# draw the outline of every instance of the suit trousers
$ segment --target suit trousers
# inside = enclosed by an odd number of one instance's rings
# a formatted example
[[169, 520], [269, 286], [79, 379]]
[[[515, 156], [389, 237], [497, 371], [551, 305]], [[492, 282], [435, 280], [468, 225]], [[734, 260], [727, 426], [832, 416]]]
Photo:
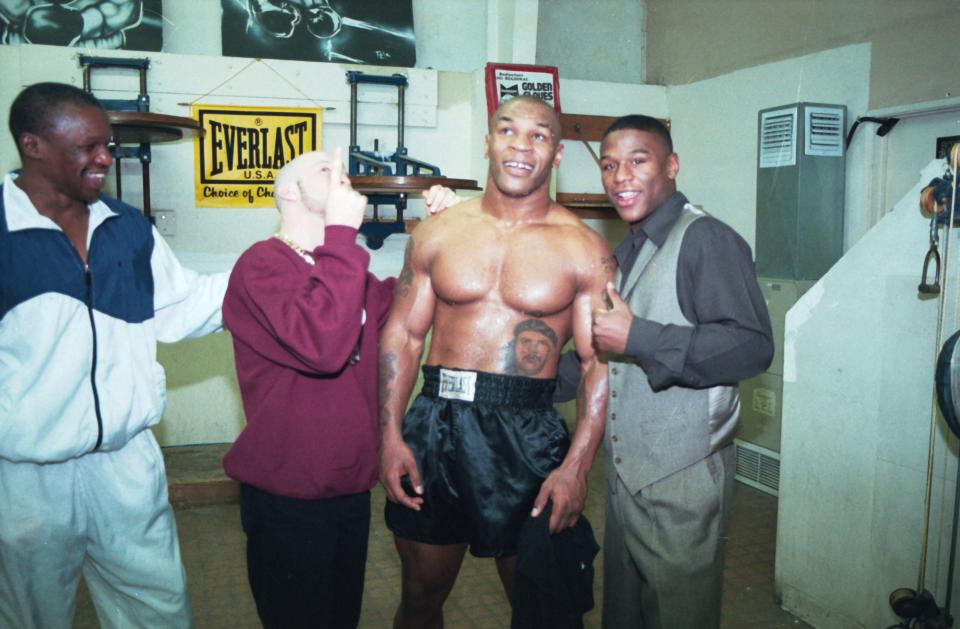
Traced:
[[242, 483], [240, 501], [242, 525], [247, 536], [248, 579], [261, 621], [266, 629], [317, 627], [332, 629], [353, 629], [359, 624], [370, 523], [370, 492], [313, 500], [298, 499], [274, 495]]
[[723, 572], [723, 556], [735, 471], [734, 447], [729, 445], [700, 461], [646, 487], [633, 496], [618, 477], [609, 481], [604, 538], [604, 589], [602, 622], [605, 629], [709, 629], [719, 627]]

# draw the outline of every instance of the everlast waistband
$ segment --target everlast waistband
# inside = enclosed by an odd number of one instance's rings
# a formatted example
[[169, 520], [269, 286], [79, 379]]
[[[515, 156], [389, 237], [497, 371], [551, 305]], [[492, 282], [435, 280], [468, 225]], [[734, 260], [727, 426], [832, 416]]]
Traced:
[[547, 408], [552, 406], [552, 398], [556, 385], [556, 378], [543, 379], [446, 368], [424, 365], [422, 369], [424, 381], [420, 394], [427, 397], [448, 399], [485, 404], [522, 408]]

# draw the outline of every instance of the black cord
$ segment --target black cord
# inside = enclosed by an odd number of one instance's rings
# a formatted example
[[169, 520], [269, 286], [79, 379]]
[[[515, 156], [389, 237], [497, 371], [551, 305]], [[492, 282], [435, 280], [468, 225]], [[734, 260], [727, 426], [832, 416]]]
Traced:
[[885, 136], [901, 119], [895, 117], [881, 118], [863, 116], [857, 118], [851, 127], [846, 137], [845, 144], [845, 148], [848, 149], [853, 137], [855, 131], [861, 122], [873, 122], [881, 125], [877, 130], [877, 135], [881, 137]]

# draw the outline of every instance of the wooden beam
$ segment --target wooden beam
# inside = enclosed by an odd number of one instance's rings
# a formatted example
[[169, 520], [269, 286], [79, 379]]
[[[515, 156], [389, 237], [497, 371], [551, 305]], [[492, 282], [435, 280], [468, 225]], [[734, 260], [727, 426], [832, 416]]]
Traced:
[[562, 139], [577, 140], [600, 141], [606, 128], [615, 121], [617, 117], [560, 113]]
[[557, 202], [568, 208], [581, 218], [614, 219], [620, 218], [611, 204], [606, 194], [586, 193], [561, 193], [557, 192]]
[[[601, 141], [604, 131], [618, 118], [613, 116], [601, 116], [593, 115], [560, 113], [561, 139], [576, 140]], [[666, 127], [670, 130], [670, 121], [666, 119], [659, 119]]]

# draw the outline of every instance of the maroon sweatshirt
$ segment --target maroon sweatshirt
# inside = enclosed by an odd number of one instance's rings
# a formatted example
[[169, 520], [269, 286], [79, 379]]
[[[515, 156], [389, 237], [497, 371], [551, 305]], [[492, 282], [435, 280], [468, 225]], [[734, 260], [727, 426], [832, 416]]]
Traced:
[[[377, 386], [378, 338], [391, 306], [395, 279], [379, 280], [367, 271], [370, 255], [356, 243], [357, 230], [342, 226], [328, 226], [324, 244], [313, 252], [316, 264], [311, 266], [303, 257], [275, 237], [255, 244], [240, 257], [232, 272], [223, 306], [224, 323], [233, 337], [237, 373], [247, 424], [224, 458], [224, 468], [230, 477], [279, 496], [312, 499], [359, 493], [370, 489], [376, 483], [378, 436]], [[359, 361], [352, 365], [350, 359], [359, 342]]]

